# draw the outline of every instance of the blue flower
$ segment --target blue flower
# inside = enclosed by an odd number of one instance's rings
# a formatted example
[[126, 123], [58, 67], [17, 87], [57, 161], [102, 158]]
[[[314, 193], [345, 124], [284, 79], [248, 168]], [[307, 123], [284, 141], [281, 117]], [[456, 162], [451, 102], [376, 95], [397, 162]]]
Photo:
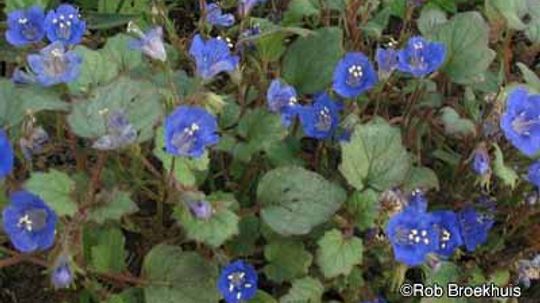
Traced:
[[438, 248], [435, 251], [435, 253], [441, 256], [446, 257], [450, 257], [456, 249], [463, 244], [460, 232], [458, 217], [456, 213], [452, 211], [436, 211], [431, 213], [435, 217], [437, 222], [436, 225], [439, 232]]
[[257, 284], [258, 278], [255, 269], [249, 264], [240, 260], [229, 264], [223, 269], [218, 280], [218, 288], [227, 303], [234, 303], [245, 302], [254, 297], [257, 291]]
[[363, 303], [387, 303], [387, 302], [383, 297], [379, 296], [378, 297], [372, 300], [366, 301], [361, 302]]
[[126, 116], [125, 112], [117, 110], [112, 112], [108, 115], [107, 128], [107, 134], [101, 137], [95, 141], [92, 147], [99, 150], [113, 150], [125, 147], [135, 142], [137, 138], [138, 133], [134, 126], [129, 121]]
[[26, 73], [20, 70], [16, 71], [13, 79], [15, 82], [32, 83], [36, 82], [43, 86], [50, 86], [61, 83], [68, 83], [78, 78], [82, 61], [82, 58], [77, 54], [71, 51], [66, 51], [62, 43], [58, 42], [55, 42], [41, 50], [39, 54], [30, 54], [27, 58], [31, 73]]
[[23, 46], [41, 41], [45, 35], [45, 26], [44, 28], [45, 15], [42, 7], [37, 6], [33, 6], [24, 10], [17, 10], [13, 11], [8, 14], [7, 23], [8, 28], [5, 34], [6, 40], [11, 44], [15, 46]]
[[418, 208], [409, 206], [399, 213], [391, 217], [386, 226], [386, 233], [393, 247], [395, 259], [409, 266], [415, 266], [423, 264], [428, 254], [436, 251], [439, 247], [439, 231], [436, 226], [437, 218], [429, 213], [419, 211]]
[[48, 249], [53, 245], [55, 236], [55, 229], [57, 221], [57, 217], [53, 210], [46, 205], [44, 201], [37, 196], [25, 191], [14, 192], [10, 197], [10, 203], [3, 211], [3, 226], [12, 243], [17, 250], [25, 253]]
[[195, 59], [197, 68], [197, 75], [206, 80], [210, 79], [221, 72], [230, 72], [236, 69], [239, 63], [239, 56], [232, 56], [228, 45], [223, 39], [218, 38], [214, 38], [204, 41], [200, 35], [196, 35], [193, 39], [189, 52], [191, 56]]
[[206, 21], [210, 24], [216, 26], [218, 26], [229, 27], [233, 25], [235, 21], [234, 15], [230, 14], [223, 14], [221, 7], [216, 3], [211, 3], [206, 5]]
[[266, 2], [266, 0], [239, 0], [238, 5], [238, 11], [241, 16], [245, 16], [249, 15], [254, 6], [258, 4], [262, 4]]
[[62, 4], [54, 10], [49, 11], [45, 20], [45, 26], [48, 39], [52, 42], [60, 41], [66, 45], [74, 45], [80, 43], [85, 32], [86, 28], [86, 22], [80, 19], [80, 15], [78, 9], [68, 4]]
[[353, 52], [351, 53], [347, 53], [338, 63], [334, 71], [333, 78], [333, 89], [341, 96], [347, 98], [353, 98], [370, 89], [377, 83], [377, 75], [372, 65], [367, 57], [363, 54], [359, 52]]
[[60, 255], [55, 262], [51, 275], [51, 282], [55, 289], [59, 289], [64, 288], [68, 288], [74, 280], [74, 276], [69, 263], [69, 258], [64, 255]]
[[145, 33], [142, 32], [138, 29], [130, 29], [134, 32], [140, 37], [138, 39], [134, 39], [130, 41], [129, 46], [135, 49], [140, 49], [143, 53], [152, 58], [160, 61], [165, 62], [167, 58], [167, 55], [163, 39], [163, 32], [162, 27], [156, 27]]
[[477, 174], [481, 176], [485, 176], [486, 175], [491, 171], [490, 162], [490, 158], [488, 152], [486, 148], [483, 144], [480, 144], [474, 151], [472, 157], [472, 161], [471, 166], [473, 171]]
[[188, 203], [188, 206], [193, 216], [194, 216], [199, 219], [209, 219], [213, 214], [213, 209], [211, 204], [207, 201], [203, 200], [198, 200], [200, 201], [193, 201]]
[[384, 49], [382, 48], [377, 48], [375, 57], [378, 67], [379, 77], [384, 78], [388, 78], [393, 71], [397, 68], [398, 60], [398, 53], [395, 49], [391, 48]]
[[534, 163], [529, 166], [528, 171], [527, 180], [534, 185], [539, 188], [540, 188], [540, 161], [535, 161]]
[[422, 77], [430, 74], [435, 71], [444, 63], [446, 54], [446, 47], [443, 43], [426, 41], [423, 37], [416, 36], [409, 39], [405, 48], [398, 52], [398, 64], [397, 68], [402, 72], [409, 73], [416, 77]]
[[298, 110], [300, 119], [306, 136], [315, 139], [325, 139], [331, 136], [339, 124], [339, 112], [342, 108], [342, 104], [332, 100], [327, 93], [320, 93], [315, 98], [315, 102], [311, 105], [305, 106]]
[[511, 92], [507, 100], [506, 109], [501, 118], [500, 125], [506, 138], [519, 150], [524, 154], [531, 157], [537, 154], [540, 150], [540, 95], [529, 95], [527, 91], [523, 87], [518, 87]]
[[217, 132], [217, 122], [215, 117], [202, 108], [186, 106], [181, 106], [168, 116], [165, 122], [165, 143], [166, 151], [172, 155], [181, 156], [200, 157], [204, 152], [206, 146], [218, 143], [219, 139]]
[[412, 192], [408, 198], [407, 203], [407, 205], [408, 209], [413, 210], [418, 213], [423, 213], [427, 211], [427, 204], [428, 202], [424, 192], [418, 189], [417, 189]]
[[458, 213], [458, 217], [462, 239], [466, 247], [469, 252], [473, 252], [478, 246], [482, 244], [487, 240], [489, 232], [491, 229], [494, 223], [492, 216], [485, 214], [477, 212], [473, 207], [467, 207]]
[[0, 129], [0, 180], [3, 179], [12, 172], [14, 165], [14, 155], [13, 151], [12, 146], [7, 135], [4, 130]]
[[278, 79], [274, 79], [271, 83], [268, 89], [267, 94], [267, 103], [269, 110], [273, 112], [280, 113], [282, 120], [282, 124], [287, 127], [289, 126], [298, 112], [298, 109], [301, 107], [298, 103], [296, 90], [291, 86], [287, 85], [283, 83]]

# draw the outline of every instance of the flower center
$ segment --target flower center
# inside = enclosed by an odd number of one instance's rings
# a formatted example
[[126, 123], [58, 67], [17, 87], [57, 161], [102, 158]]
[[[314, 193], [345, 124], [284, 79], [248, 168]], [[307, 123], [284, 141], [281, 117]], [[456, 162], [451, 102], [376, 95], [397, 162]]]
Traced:
[[440, 238], [441, 244], [441, 248], [444, 249], [447, 247], [447, 243], [449, 242], [451, 238], [451, 234], [448, 230], [444, 229], [442, 229]]
[[332, 123], [332, 118], [330, 114], [330, 111], [328, 107], [325, 106], [317, 113], [318, 117], [316, 125], [316, 128], [321, 131], [328, 131], [331, 129]]
[[180, 153], [189, 153], [195, 143], [196, 139], [195, 136], [200, 129], [198, 124], [194, 123], [187, 127], [181, 132], [174, 134], [172, 140], [172, 144], [177, 148]]
[[44, 67], [48, 75], [55, 77], [62, 75], [66, 71], [67, 65], [63, 52], [59, 49], [53, 49], [50, 53], [50, 55], [46, 57], [43, 61]]
[[33, 40], [37, 38], [38, 34], [38, 28], [25, 17], [18, 19], [18, 22], [21, 26], [21, 32], [24, 37], [29, 40]]
[[68, 39], [70, 36], [72, 23], [75, 16], [74, 14], [69, 14], [66, 18], [66, 16], [62, 14], [57, 17], [59, 18], [54, 18], [52, 22], [56, 27], [56, 32], [58, 36], [64, 39]]
[[539, 126], [540, 124], [540, 116], [536, 117], [537, 118], [529, 119], [527, 116], [525, 112], [521, 112], [512, 122], [512, 129], [516, 132], [521, 135], [528, 136], [530, 135], [531, 128], [534, 126]]
[[[235, 289], [240, 290], [243, 288], [250, 288], [254, 286], [250, 283], [246, 283], [245, 272], [233, 272], [227, 276], [227, 278], [229, 282], [229, 292], [233, 292], [234, 290]], [[240, 300], [242, 295], [242, 291], [238, 291], [236, 295], [237, 300]]]
[[25, 230], [29, 232], [38, 231], [44, 228], [46, 224], [47, 218], [47, 212], [42, 209], [30, 209], [24, 213], [24, 215], [20, 217], [18, 221], [17, 226], [18, 227]]
[[356, 86], [360, 85], [363, 75], [363, 71], [362, 66], [358, 65], [353, 65], [348, 68], [348, 73], [346, 81], [347, 84], [351, 86]]
[[400, 244], [407, 245], [415, 245], [423, 243], [425, 245], [429, 245], [430, 243], [430, 239], [429, 239], [427, 230], [409, 229], [405, 228], [403, 229], [398, 229], [397, 236], [397, 240]]

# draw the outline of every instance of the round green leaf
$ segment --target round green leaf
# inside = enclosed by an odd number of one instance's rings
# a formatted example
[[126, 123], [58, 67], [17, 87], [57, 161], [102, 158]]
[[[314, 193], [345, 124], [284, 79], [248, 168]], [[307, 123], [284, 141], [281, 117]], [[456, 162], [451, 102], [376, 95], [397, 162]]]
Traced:
[[356, 237], [345, 238], [339, 230], [334, 229], [325, 233], [323, 237], [318, 242], [317, 263], [323, 274], [326, 278], [334, 278], [341, 274], [346, 276], [350, 273], [354, 266], [360, 264], [362, 260], [363, 249], [362, 240]]
[[326, 180], [322, 176], [299, 167], [290, 166], [277, 168], [269, 172], [263, 177], [258, 186], [257, 193], [258, 200], [262, 205], [262, 218], [272, 229], [282, 235], [300, 235], [309, 233], [312, 228], [328, 220], [346, 199], [346, 193], [342, 188]]
[[354, 131], [349, 142], [342, 142], [342, 161], [339, 169], [350, 185], [361, 191], [367, 186], [379, 191], [383, 191], [391, 187], [396, 186], [402, 183], [408, 172], [410, 165], [410, 161], [406, 149], [402, 146], [400, 130], [391, 126], [385, 121], [381, 119], [377, 119], [367, 124], [357, 126]]

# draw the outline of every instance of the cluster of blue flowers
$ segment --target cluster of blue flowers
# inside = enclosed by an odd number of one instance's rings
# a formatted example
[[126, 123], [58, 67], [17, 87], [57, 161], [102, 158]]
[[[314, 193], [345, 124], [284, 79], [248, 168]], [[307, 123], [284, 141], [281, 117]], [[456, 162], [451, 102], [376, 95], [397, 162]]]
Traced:
[[27, 9], [12, 11], [8, 16], [8, 28], [5, 35], [8, 42], [17, 47], [22, 47], [32, 44], [40, 43], [46, 35], [51, 44], [40, 50], [39, 54], [30, 54], [27, 58], [29, 70], [26, 72], [20, 69], [16, 70], [13, 76], [13, 80], [18, 83], [37, 83], [43, 86], [50, 86], [62, 83], [69, 83], [78, 77], [83, 59], [68, 48], [81, 42], [86, 29], [86, 23], [81, 18], [78, 9], [70, 5], [64, 4], [46, 13], [40, 6], [33, 6]]
[[446, 258], [450, 257], [459, 246], [464, 245], [470, 253], [487, 240], [488, 234], [494, 223], [493, 218], [487, 213], [483, 213], [470, 206], [463, 209], [457, 213], [450, 211], [441, 211], [427, 212], [427, 200], [422, 192], [416, 191], [411, 196], [409, 203], [402, 211], [391, 217], [386, 226], [386, 233], [393, 247], [395, 259], [409, 266], [416, 266], [424, 263], [428, 254], [433, 254], [439, 257]]
[[[283, 125], [287, 128], [296, 116], [301, 120], [305, 136], [316, 139], [325, 139], [334, 135], [340, 121], [339, 114], [343, 107], [341, 101], [336, 101], [327, 93], [320, 93], [315, 95], [313, 104], [303, 106], [298, 103], [298, 97], [294, 87], [287, 85], [280, 79], [274, 79], [269, 86], [267, 93], [268, 110], [281, 114]], [[444, 44], [435, 42], [430, 42], [421, 37], [412, 37], [404, 49], [397, 51], [393, 49], [377, 49], [376, 58], [379, 68], [379, 74], [389, 74], [395, 69], [411, 74], [416, 77], [421, 77], [429, 74], [438, 69], [444, 62], [446, 51]], [[336, 94], [343, 98], [355, 98], [371, 89], [377, 84], [378, 75], [370, 61], [362, 52], [349, 52], [337, 64], [334, 70], [332, 87]]]

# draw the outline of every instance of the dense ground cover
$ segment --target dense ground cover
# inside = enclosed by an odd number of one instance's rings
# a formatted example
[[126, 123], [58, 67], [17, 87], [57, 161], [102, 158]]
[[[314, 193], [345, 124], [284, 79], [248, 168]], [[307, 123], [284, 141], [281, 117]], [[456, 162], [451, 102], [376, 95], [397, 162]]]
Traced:
[[[162, 303], [257, 302], [538, 302], [540, 295], [540, 161], [540, 0], [289, 0], [225, 0], [217, 2], [178, 0], [4, 0], [0, 48], [0, 202], [2, 210], [0, 240], [0, 302]], [[492, 295], [499, 298], [449, 297], [448, 288], [440, 298], [406, 296], [404, 284], [445, 285], [451, 281], [466, 286], [489, 284], [508, 291]]]

